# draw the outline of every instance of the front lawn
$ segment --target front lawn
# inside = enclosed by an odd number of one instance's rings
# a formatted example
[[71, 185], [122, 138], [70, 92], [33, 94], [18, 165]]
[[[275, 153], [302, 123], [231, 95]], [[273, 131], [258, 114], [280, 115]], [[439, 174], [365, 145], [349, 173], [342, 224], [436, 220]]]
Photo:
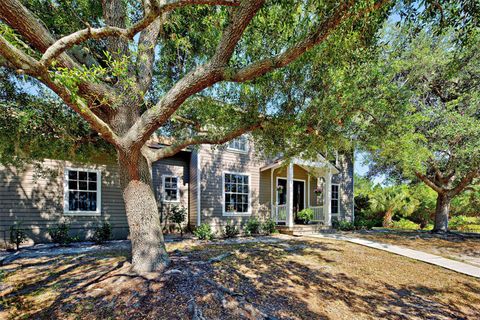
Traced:
[[440, 235], [432, 234], [428, 232], [410, 231], [382, 230], [384, 231], [374, 231], [356, 232], [353, 236], [366, 239], [373, 241], [407, 247], [416, 250], [422, 251], [471, 264], [480, 267], [480, 236], [465, 236], [455, 233], [451, 233], [444, 235]]
[[132, 275], [128, 271], [128, 255], [122, 251], [16, 260], [2, 267], [0, 289], [0, 318], [89, 319], [190, 319], [194, 317], [209, 319], [264, 319], [268, 318], [311, 319], [325, 318], [338, 319], [370, 319], [374, 318], [399, 319], [440, 319], [463, 318], [479, 319], [480, 315], [480, 283], [476, 279], [437, 267], [377, 250], [341, 241], [277, 237], [275, 242], [253, 243], [205, 243], [192, 241], [168, 245], [173, 264], [160, 276], [149, 278]]

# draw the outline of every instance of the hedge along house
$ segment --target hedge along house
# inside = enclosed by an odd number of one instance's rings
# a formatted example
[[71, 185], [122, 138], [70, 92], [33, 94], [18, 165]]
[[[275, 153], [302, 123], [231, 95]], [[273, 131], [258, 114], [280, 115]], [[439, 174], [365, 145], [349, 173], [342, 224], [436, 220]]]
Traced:
[[[265, 160], [247, 137], [242, 136], [221, 147], [203, 145], [196, 149], [187, 149], [170, 158], [160, 160], [152, 164], [152, 180], [162, 219], [166, 231], [172, 230], [172, 225], [168, 220], [169, 206], [182, 206], [189, 212], [183, 226], [194, 228], [203, 223], [209, 224], [219, 234], [227, 223], [232, 222], [240, 226], [253, 216], [263, 220], [271, 217], [281, 227], [291, 229], [300, 222], [296, 214], [305, 207], [314, 210], [314, 222], [330, 227], [333, 219], [353, 220], [353, 163], [351, 155], [340, 155], [333, 164], [319, 155], [317, 162], [295, 159], [288, 164], [280, 158], [273, 161]], [[82, 164], [56, 160], [45, 160], [39, 165], [30, 165], [20, 171], [10, 167], [0, 167], [0, 235], [8, 239], [9, 227], [18, 222], [34, 242], [49, 241], [48, 228], [64, 221], [70, 223], [72, 235], [77, 235], [81, 238], [88, 238], [96, 227], [106, 220], [112, 225], [114, 239], [128, 238], [128, 226], [119, 183], [118, 169], [115, 163]], [[149, 147], [162, 148], [162, 143], [151, 141]]]

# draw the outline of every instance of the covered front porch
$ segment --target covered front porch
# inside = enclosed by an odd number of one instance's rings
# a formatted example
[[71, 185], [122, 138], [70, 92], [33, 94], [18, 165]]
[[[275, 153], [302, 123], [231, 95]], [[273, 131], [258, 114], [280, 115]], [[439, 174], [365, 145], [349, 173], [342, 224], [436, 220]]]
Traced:
[[338, 169], [322, 157], [317, 161], [308, 161], [300, 159], [294, 159], [288, 163], [284, 161], [280, 160], [262, 168], [263, 181], [269, 179], [269, 183], [265, 183], [270, 193], [269, 198], [271, 218], [279, 225], [283, 225], [287, 228], [293, 228], [294, 225], [305, 224], [305, 221], [299, 218], [298, 213], [305, 209], [310, 208], [313, 212], [313, 219], [308, 223], [313, 224], [319, 224], [327, 227], [331, 227], [331, 219], [332, 215], [331, 204], [332, 195], [331, 190], [332, 175], [339, 173]]

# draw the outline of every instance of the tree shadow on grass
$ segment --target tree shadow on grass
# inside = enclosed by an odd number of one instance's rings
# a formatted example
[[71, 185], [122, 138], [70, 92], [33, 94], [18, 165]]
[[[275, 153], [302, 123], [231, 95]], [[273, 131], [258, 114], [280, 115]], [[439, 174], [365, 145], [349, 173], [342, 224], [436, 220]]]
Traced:
[[[206, 319], [235, 319], [275, 317], [280, 319], [320, 319], [325, 318], [452, 319], [480, 317], [480, 312], [475, 313], [475, 305], [480, 305], [480, 298], [473, 301], [466, 291], [480, 294], [480, 286], [475, 283], [464, 282], [455, 287], [434, 288], [427, 285], [396, 285], [386, 280], [369, 281], [353, 274], [338, 272], [335, 256], [346, 254], [348, 249], [337, 245], [327, 243], [291, 241], [285, 245], [274, 244], [206, 245], [203, 250], [177, 250], [172, 256], [172, 263], [167, 272], [152, 280], [123, 273], [121, 260], [106, 266], [99, 257], [79, 257], [74, 261], [63, 260], [65, 264], [76, 263], [24, 287], [15, 295], [20, 295], [39, 287], [53, 287], [61, 293], [40, 311], [29, 314], [29, 318], [38, 319], [64, 318], [73, 316], [85, 319], [115, 318], [122, 319], [190, 319], [192, 302], [198, 306]], [[232, 252], [231, 256], [215, 263], [208, 262], [211, 256], [227, 251]], [[438, 298], [445, 294], [455, 296], [455, 302]]]

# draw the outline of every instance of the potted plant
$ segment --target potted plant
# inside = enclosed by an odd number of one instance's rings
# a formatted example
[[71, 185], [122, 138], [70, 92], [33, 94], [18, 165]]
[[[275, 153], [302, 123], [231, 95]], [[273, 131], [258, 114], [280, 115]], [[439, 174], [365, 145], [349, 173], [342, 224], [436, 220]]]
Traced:
[[323, 192], [323, 187], [321, 186], [317, 186], [314, 190], [315, 195], [321, 195]]
[[278, 185], [276, 189], [279, 193], [282, 193], [284, 189], [285, 188], [281, 185]]

